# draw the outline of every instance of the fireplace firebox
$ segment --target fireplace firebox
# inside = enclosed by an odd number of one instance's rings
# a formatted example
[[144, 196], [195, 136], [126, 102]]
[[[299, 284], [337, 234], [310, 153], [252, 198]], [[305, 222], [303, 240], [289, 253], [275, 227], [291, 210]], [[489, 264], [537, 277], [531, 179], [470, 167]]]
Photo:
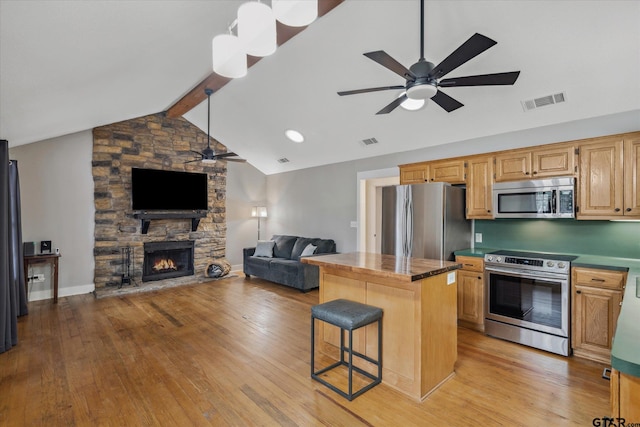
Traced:
[[165, 242], [150, 242], [144, 244], [144, 254], [142, 278], [142, 282], [194, 275], [194, 241], [167, 241]]

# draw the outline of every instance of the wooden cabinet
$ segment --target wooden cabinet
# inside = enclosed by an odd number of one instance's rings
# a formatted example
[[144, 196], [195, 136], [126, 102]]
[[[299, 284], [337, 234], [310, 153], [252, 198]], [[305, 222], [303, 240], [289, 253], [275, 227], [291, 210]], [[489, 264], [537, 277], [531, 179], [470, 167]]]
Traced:
[[575, 149], [573, 145], [568, 145], [555, 148], [547, 148], [532, 151], [532, 171], [531, 173], [533, 178], [542, 178], [560, 176], [574, 176], [576, 172], [575, 155]]
[[447, 160], [445, 161], [440, 161], [430, 162], [429, 167], [429, 182], [446, 182], [452, 184], [458, 184], [465, 183], [465, 160]]
[[467, 219], [493, 219], [494, 215], [492, 205], [493, 172], [493, 156], [476, 156], [467, 159], [466, 186], [466, 215]]
[[483, 258], [463, 256], [456, 256], [456, 262], [460, 263], [464, 266], [458, 273], [457, 308], [458, 306], [458, 325], [480, 331], [484, 331], [484, 262]]
[[577, 212], [577, 218], [620, 216], [624, 214], [622, 207], [624, 194], [623, 187], [623, 169], [624, 165], [623, 150], [623, 141], [620, 137], [612, 139], [604, 139], [595, 143], [582, 145], [579, 148], [579, 174]]
[[536, 149], [518, 150], [495, 155], [496, 182], [553, 177], [560, 176], [572, 176], [576, 174], [575, 161], [575, 150], [572, 144], [560, 144], [556, 147], [548, 147]]
[[640, 162], [640, 131], [632, 134], [621, 135], [616, 137], [601, 138], [590, 140], [591, 142], [579, 146], [579, 175], [577, 209], [577, 219], [605, 219], [636, 218], [640, 217], [640, 171], [638, 170]]
[[420, 164], [400, 165], [400, 184], [406, 184], [423, 183], [429, 181], [429, 168], [427, 163], [418, 163]]
[[572, 309], [572, 347], [575, 355], [608, 364], [610, 363], [610, 351], [622, 300], [624, 284], [626, 280], [627, 273], [621, 271], [603, 270], [579, 267], [573, 267], [572, 272], [572, 293], [571, 297]]
[[531, 150], [521, 150], [512, 152], [503, 153], [495, 155], [495, 182], [531, 179]]
[[638, 401], [640, 394], [640, 378], [620, 372], [612, 368], [611, 377], [611, 397], [612, 417], [616, 418], [623, 418], [628, 422], [640, 420], [640, 405]]
[[636, 216], [640, 217], [640, 133], [635, 133], [625, 138], [624, 145], [624, 216]]

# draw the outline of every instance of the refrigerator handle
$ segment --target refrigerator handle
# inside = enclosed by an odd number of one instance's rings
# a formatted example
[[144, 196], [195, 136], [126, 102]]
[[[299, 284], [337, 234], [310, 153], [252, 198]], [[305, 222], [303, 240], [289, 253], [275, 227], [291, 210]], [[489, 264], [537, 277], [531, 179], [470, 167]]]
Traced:
[[412, 194], [409, 190], [406, 195], [405, 204], [405, 211], [404, 216], [406, 220], [405, 235], [405, 240], [404, 251], [403, 255], [407, 257], [411, 256], [412, 252], [413, 240], [413, 211]]

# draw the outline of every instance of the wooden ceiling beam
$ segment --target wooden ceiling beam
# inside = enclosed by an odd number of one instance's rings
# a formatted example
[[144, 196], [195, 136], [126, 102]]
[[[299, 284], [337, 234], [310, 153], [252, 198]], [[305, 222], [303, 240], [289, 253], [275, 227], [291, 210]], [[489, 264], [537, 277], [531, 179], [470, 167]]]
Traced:
[[[231, 79], [212, 72], [209, 76], [199, 83], [178, 101], [165, 111], [166, 115], [173, 118], [179, 117], [185, 114], [206, 99], [205, 88], [211, 89], [215, 92], [228, 83]], [[287, 26], [276, 20], [277, 41], [277, 45], [280, 46], [308, 27], [293, 27]], [[343, 2], [345, 0], [318, 0], [318, 18], [323, 16]], [[248, 68], [258, 62], [261, 58], [248, 55], [247, 64]]]

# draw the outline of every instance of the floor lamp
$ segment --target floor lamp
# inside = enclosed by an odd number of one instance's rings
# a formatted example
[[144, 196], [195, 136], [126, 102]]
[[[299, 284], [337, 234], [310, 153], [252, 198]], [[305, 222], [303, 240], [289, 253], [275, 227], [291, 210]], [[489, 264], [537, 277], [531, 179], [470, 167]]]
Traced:
[[258, 240], [260, 240], [260, 224], [261, 218], [266, 218], [267, 216], [267, 208], [263, 206], [254, 206], [253, 208], [252, 206], [251, 216], [253, 217], [257, 217], [258, 219]]

